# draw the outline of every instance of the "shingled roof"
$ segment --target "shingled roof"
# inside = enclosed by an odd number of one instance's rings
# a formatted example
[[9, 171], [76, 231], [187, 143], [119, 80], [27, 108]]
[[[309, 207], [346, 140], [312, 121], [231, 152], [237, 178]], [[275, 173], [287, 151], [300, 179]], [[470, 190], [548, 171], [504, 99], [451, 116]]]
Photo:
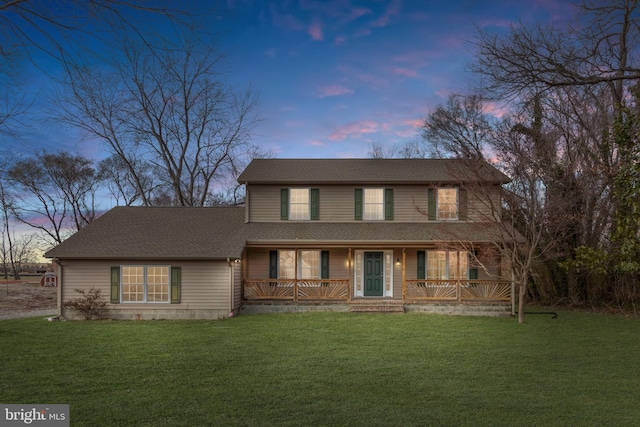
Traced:
[[242, 230], [244, 223], [244, 209], [236, 207], [211, 207], [207, 208], [189, 207], [115, 207], [97, 219], [88, 226], [46, 253], [48, 258], [88, 259], [214, 259], [239, 258], [244, 248], [246, 239]]
[[116, 207], [97, 219], [91, 224], [45, 254], [48, 258], [71, 259], [133, 259], [211, 260], [241, 257], [245, 246], [268, 244], [276, 246], [286, 244], [337, 246], [365, 244], [413, 246], [435, 242], [459, 241], [489, 242], [498, 240], [502, 228], [495, 223], [447, 222], [412, 223], [380, 222], [356, 222], [342, 223], [304, 222], [244, 223], [244, 209], [235, 207], [217, 208], [161, 207]]
[[484, 182], [507, 183], [510, 179], [494, 167], [479, 159], [254, 159], [238, 178], [238, 183], [281, 184], [361, 183], [398, 183], [413, 184], [436, 183]]

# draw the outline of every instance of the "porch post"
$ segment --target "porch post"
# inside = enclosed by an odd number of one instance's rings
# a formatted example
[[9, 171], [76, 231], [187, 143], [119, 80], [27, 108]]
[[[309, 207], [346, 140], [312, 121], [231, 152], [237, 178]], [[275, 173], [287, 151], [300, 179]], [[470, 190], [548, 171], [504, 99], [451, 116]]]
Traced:
[[406, 248], [403, 248], [402, 253], [402, 296], [403, 302], [406, 301]]
[[297, 302], [298, 298], [298, 251], [297, 247], [294, 251], [295, 254], [294, 259], [294, 302]]
[[353, 289], [353, 266], [352, 253], [352, 249], [350, 246], [348, 249], [348, 278], [349, 276], [348, 282], [349, 290], [348, 288], [347, 299], [349, 301], [351, 301]]

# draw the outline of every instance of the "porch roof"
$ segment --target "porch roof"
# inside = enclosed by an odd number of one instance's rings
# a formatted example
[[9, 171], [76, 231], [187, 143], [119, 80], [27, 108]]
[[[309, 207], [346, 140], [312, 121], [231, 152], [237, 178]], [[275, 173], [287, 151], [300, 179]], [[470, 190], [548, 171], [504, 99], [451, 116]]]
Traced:
[[238, 207], [115, 207], [69, 238], [45, 254], [48, 258], [73, 259], [214, 259], [239, 258], [243, 251], [246, 239], [241, 231], [244, 224], [244, 208]]
[[[314, 244], [337, 245], [368, 244], [416, 245], [439, 242], [494, 242], [501, 241], [501, 234], [506, 231], [497, 223], [459, 222], [400, 223], [382, 221], [380, 222], [321, 223], [313, 222], [259, 223], [245, 224], [245, 231], [248, 245], [289, 244]], [[520, 240], [521, 236], [517, 235], [515, 239]]]

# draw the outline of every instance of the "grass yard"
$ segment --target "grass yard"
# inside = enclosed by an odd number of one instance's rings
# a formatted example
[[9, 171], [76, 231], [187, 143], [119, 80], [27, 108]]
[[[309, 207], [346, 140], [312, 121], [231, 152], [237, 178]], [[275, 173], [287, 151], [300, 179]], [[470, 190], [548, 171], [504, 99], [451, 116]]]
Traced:
[[69, 403], [72, 426], [281, 426], [391, 426], [395, 425], [474, 426], [631, 426], [640, 424], [640, 319], [592, 313], [562, 312], [556, 320], [544, 315], [529, 315], [524, 325], [511, 318], [478, 318], [422, 314], [390, 315], [335, 313], [248, 315], [222, 321], [143, 321], [47, 322], [42, 319], [0, 320], [0, 403]]

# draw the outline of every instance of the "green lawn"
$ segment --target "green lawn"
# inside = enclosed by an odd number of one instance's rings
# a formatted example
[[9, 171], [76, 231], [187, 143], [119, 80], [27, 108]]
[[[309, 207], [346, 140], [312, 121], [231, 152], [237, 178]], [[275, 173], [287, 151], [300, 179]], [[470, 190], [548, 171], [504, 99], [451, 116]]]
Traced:
[[561, 312], [557, 320], [544, 315], [528, 316], [524, 325], [511, 318], [452, 317], [415, 313], [403, 315], [331, 313], [248, 315], [222, 321], [143, 321], [47, 322], [42, 319], [0, 320], [0, 403], [69, 403], [72, 426], [193, 426], [276, 425], [387, 426], [398, 425], [473, 426], [623, 426], [640, 424], [640, 319], [591, 313]]

